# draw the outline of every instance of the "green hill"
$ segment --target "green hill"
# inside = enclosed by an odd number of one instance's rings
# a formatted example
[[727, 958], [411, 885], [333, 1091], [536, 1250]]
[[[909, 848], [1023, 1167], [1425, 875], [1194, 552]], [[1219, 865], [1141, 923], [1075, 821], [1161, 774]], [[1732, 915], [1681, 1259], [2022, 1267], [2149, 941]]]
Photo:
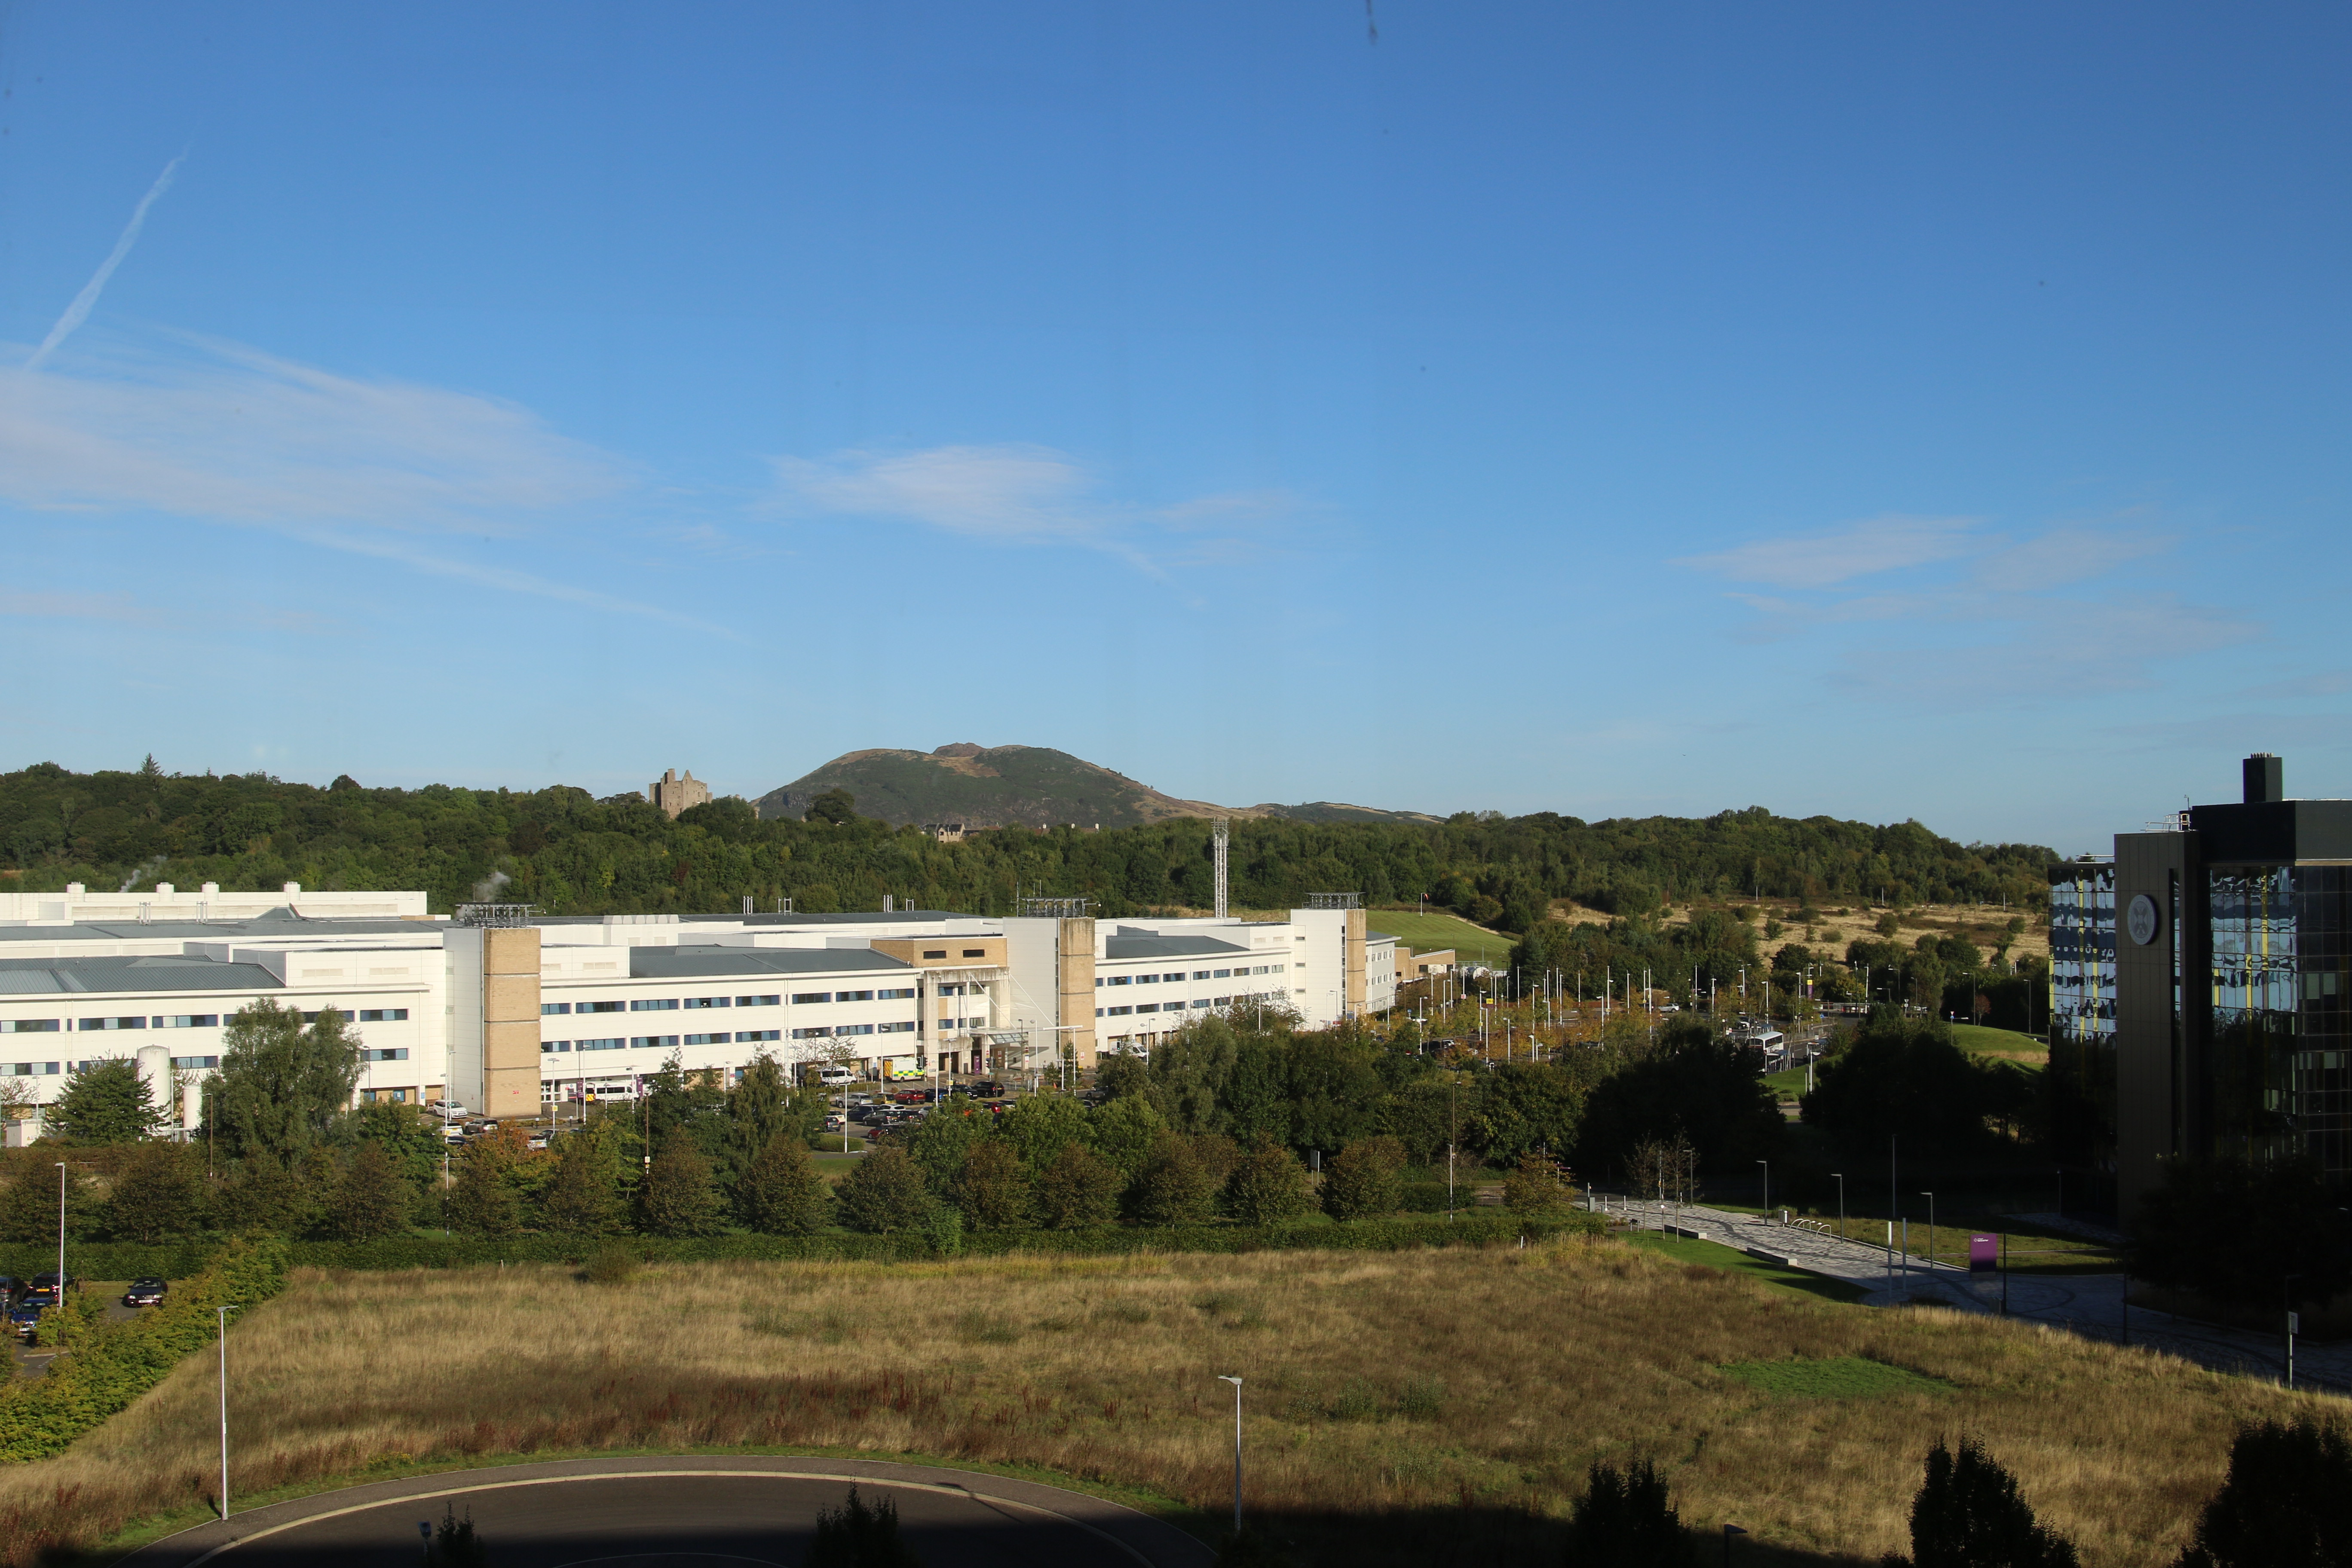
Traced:
[[1437, 817], [1328, 802], [1229, 807], [1174, 797], [1111, 770], [1052, 748], [1010, 745], [988, 748], [966, 742], [929, 752], [878, 748], [847, 753], [761, 797], [755, 805], [762, 820], [800, 817], [818, 795], [839, 787], [855, 796], [857, 813], [896, 825], [961, 824], [968, 829], [1000, 826], [1131, 827], [1179, 817], [1283, 818], [1313, 823], [1436, 823]]

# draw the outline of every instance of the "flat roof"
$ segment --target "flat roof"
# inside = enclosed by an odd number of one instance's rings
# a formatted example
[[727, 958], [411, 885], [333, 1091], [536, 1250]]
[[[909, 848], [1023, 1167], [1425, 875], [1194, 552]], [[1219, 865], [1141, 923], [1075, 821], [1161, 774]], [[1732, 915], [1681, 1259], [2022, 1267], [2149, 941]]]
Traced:
[[262, 965], [165, 955], [146, 956], [37, 960], [0, 960], [0, 994], [16, 995], [212, 991], [282, 990], [278, 978]]
[[1183, 935], [1114, 934], [1105, 939], [1105, 960], [1148, 959], [1151, 958], [1247, 954], [1251, 949], [1208, 937]]
[[252, 918], [205, 920], [163, 920], [142, 922], [134, 919], [78, 921], [68, 924], [0, 924], [0, 942], [55, 942], [77, 940], [216, 940], [244, 936], [283, 936], [303, 932], [328, 933], [439, 935], [453, 928], [447, 922], [385, 917], [345, 918], [299, 916], [282, 907]]
[[749, 949], [711, 945], [629, 948], [632, 978], [685, 978], [727, 975], [749, 976], [843, 973], [911, 970], [912, 966], [887, 954], [867, 949]]

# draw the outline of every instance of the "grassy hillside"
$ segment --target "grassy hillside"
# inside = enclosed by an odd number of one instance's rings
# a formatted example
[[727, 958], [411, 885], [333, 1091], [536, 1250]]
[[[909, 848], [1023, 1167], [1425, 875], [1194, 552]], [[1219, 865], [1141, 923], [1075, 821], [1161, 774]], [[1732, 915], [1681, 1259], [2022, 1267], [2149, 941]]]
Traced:
[[898, 826], [955, 821], [971, 826], [1064, 826], [1124, 828], [1179, 814], [1188, 805], [1059, 750], [1021, 746], [989, 748], [950, 746], [931, 753], [883, 749], [848, 753], [763, 796], [755, 804], [762, 818], [799, 816], [818, 795], [837, 787], [854, 795], [859, 814]]
[[[1231, 1494], [1230, 1372], [1246, 1376], [1247, 1507], [1301, 1542], [1307, 1562], [1557, 1561], [1559, 1521], [1593, 1460], [1654, 1456], [1688, 1524], [1705, 1533], [1738, 1522], [1760, 1561], [1853, 1563], [1903, 1546], [1908, 1506], [1931, 1441], [1967, 1431], [2012, 1468], [2041, 1515], [2077, 1538], [2089, 1568], [2168, 1562], [2221, 1474], [2235, 1420], [2315, 1407], [2310, 1398], [2001, 1320], [1838, 1305], [1703, 1265], [1702, 1253], [1589, 1241], [1489, 1251], [945, 1261], [928, 1265], [750, 1265], [660, 1268], [602, 1287], [556, 1267], [386, 1275], [307, 1275], [235, 1329], [236, 1361], [269, 1370], [268, 1395], [231, 1403], [231, 1441], [247, 1500], [400, 1467], [476, 1466], [506, 1455], [756, 1447], [1024, 1468], [1160, 1497], [1176, 1517], [1209, 1530]], [[194, 1521], [215, 1466], [211, 1362], [201, 1356], [66, 1455], [0, 1473], [12, 1561], [28, 1561], [45, 1538], [87, 1543], [139, 1519]]]
[[1477, 963], [1483, 948], [1488, 962], [1499, 963], [1506, 960], [1515, 940], [1510, 936], [1482, 929], [1440, 909], [1424, 914], [1415, 910], [1373, 910], [1367, 913], [1368, 928], [1394, 935], [1400, 942], [1421, 952], [1454, 947], [1460, 962]]

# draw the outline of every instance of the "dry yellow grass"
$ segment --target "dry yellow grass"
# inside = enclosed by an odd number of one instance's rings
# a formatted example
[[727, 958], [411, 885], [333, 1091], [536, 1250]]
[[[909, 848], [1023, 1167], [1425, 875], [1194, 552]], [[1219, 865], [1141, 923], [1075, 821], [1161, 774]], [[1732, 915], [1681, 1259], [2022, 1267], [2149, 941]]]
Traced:
[[[620, 1286], [593, 1286], [557, 1268], [386, 1275], [308, 1273], [233, 1333], [233, 1432], [242, 1493], [343, 1476], [390, 1459], [457, 1462], [508, 1453], [748, 1444], [848, 1448], [1019, 1464], [1155, 1490], [1214, 1512], [1229, 1488], [1229, 1393], [1216, 1373], [1247, 1377], [1253, 1507], [1289, 1513], [1308, 1531], [1359, 1534], [1353, 1556], [1380, 1562], [1430, 1521], [1490, 1511], [1538, 1533], [1580, 1489], [1591, 1458], [1654, 1455], [1694, 1525], [1737, 1521], [1766, 1541], [1850, 1561], [1900, 1547], [1924, 1450], [1937, 1435], [1977, 1434], [2020, 1475], [2028, 1499], [2082, 1543], [2088, 1565], [2167, 1561], [2221, 1475], [2234, 1420], [2311, 1404], [2305, 1397], [1997, 1320], [1832, 1306], [1609, 1242], [1569, 1241], [1526, 1250], [959, 1261], [929, 1266], [751, 1264], [654, 1268]], [[212, 1488], [214, 1373], [203, 1355], [68, 1454], [0, 1476], [0, 1537], [24, 1561], [42, 1539], [91, 1542], [136, 1517], [199, 1501]], [[1947, 1381], [1951, 1388], [1841, 1401], [1778, 1398], [1715, 1370], [1720, 1363], [1789, 1356], [1870, 1356]]]

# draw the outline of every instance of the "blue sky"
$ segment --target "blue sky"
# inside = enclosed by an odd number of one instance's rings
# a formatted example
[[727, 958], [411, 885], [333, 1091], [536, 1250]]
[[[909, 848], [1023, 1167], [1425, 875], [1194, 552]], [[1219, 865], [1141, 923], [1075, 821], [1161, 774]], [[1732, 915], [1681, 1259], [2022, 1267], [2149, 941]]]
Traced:
[[0, 764], [163, 765], [387, 783], [636, 787], [668, 765], [756, 795], [849, 748], [1017, 742], [1058, 746], [1193, 798], [1627, 815], [1763, 805], [2083, 848], [2191, 798], [2231, 798], [2242, 751], [2284, 752], [2291, 793], [2352, 795], [2352, 657], [2345, 624], [2352, 14], [2333, 6], [1478, 5], [1307, 0], [1278, 5], [15, 5], [0, 25]]

